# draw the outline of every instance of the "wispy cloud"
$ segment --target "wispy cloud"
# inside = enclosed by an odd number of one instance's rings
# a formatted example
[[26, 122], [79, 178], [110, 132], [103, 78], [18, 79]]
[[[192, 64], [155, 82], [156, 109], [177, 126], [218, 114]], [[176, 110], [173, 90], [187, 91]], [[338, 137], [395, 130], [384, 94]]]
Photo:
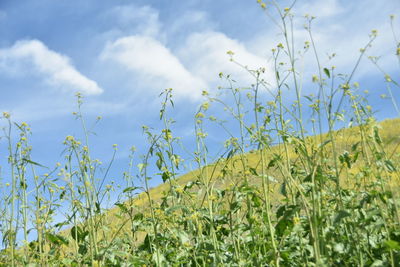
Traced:
[[149, 6], [137, 6], [133, 4], [123, 5], [116, 6], [111, 9], [103, 14], [104, 21], [112, 21], [113, 31], [119, 31], [122, 35], [122, 33], [129, 34], [137, 34], [149, 36], [155, 36], [160, 34], [161, 28], [161, 24], [159, 20], [159, 11]]
[[218, 73], [222, 72], [226, 74], [230, 74], [238, 83], [243, 83], [248, 85], [255, 80], [247, 71], [230, 61], [226, 51], [233, 51], [235, 60], [244, 66], [246, 66], [250, 69], [257, 69], [261, 67], [267, 67], [267, 63], [265, 59], [254, 54], [247, 49], [244, 44], [243, 44], [237, 40], [230, 38], [223, 33], [219, 32], [210, 31], [208, 32], [194, 33], [189, 36], [185, 44], [178, 51], [179, 56], [188, 67], [190, 71], [210, 83], [218, 82]]
[[99, 87], [96, 82], [88, 78], [75, 69], [68, 57], [51, 50], [39, 40], [23, 40], [17, 42], [11, 47], [3, 49], [0, 49], [0, 68], [6, 71], [12, 70], [19, 75], [30, 74], [34, 74], [39, 75], [48, 83], [63, 90], [76, 91], [89, 95], [93, 95], [102, 93], [103, 89]]
[[138, 35], [131, 36], [120, 38], [115, 41], [108, 44], [102, 53], [100, 58], [104, 60], [108, 60], [116, 62], [124, 66], [127, 70], [131, 71], [135, 74], [144, 82], [141, 84], [148, 88], [152, 88], [158, 91], [169, 87], [174, 88], [176, 97], [186, 97], [190, 99], [194, 99], [198, 97], [201, 90], [206, 88], [206, 83], [201, 79], [190, 73], [174, 54], [160, 42], [151, 37]]
[[299, 14], [297, 15], [302, 15], [309, 14], [315, 16], [319, 18], [326, 18], [338, 15], [344, 12], [345, 8], [341, 6], [339, 1], [337, 0], [328, 0], [322, 1], [314, 0], [309, 2], [301, 3], [299, 2], [297, 6], [295, 8], [295, 12]]

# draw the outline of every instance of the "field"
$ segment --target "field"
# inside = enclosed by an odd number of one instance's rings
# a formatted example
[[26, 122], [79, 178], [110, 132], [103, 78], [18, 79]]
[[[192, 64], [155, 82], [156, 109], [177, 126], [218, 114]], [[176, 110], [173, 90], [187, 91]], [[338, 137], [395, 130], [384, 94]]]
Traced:
[[[174, 131], [175, 121], [169, 116], [172, 109], [180, 109], [173, 102], [173, 89], [167, 89], [161, 94], [160, 121], [162, 128], [160, 132], [144, 126], [143, 131], [148, 140], [148, 147], [138, 165], [131, 163], [128, 171], [120, 173], [127, 185], [119, 191], [120, 199], [111, 210], [103, 208], [103, 200], [114, 188], [97, 175], [102, 163], [92, 158], [88, 140], [90, 136], [81, 107], [85, 104], [82, 96], [77, 94], [78, 109], [74, 115], [81, 124], [85, 134], [81, 139], [70, 135], [65, 138], [64, 161], [48, 174], [37, 174], [40, 164], [30, 157], [30, 129], [27, 123], [14, 122], [9, 114], [4, 112], [2, 118], [6, 125], [1, 141], [8, 145], [8, 165], [1, 168], [9, 170], [9, 179], [1, 180], [0, 219], [0, 236], [2, 240], [0, 266], [400, 266], [400, 118], [376, 121], [373, 107], [369, 105], [368, 94], [352, 78], [378, 33], [372, 32], [350, 74], [341, 74], [332, 66], [321, 66], [311, 27], [314, 17], [305, 17], [309, 41], [297, 52], [290, 27], [293, 18], [290, 8], [281, 9], [258, 1], [261, 9], [274, 8], [281, 26], [283, 39], [272, 50], [274, 81], [264, 81], [265, 68], [253, 70], [236, 62], [234, 52], [228, 51], [229, 58], [254, 77], [254, 83], [245, 88], [236, 88], [234, 77], [220, 72], [221, 82], [225, 84], [217, 93], [203, 91], [204, 101], [194, 116], [194, 144], [189, 148], [192, 158], [181, 157], [181, 140]], [[297, 58], [310, 53], [317, 63], [311, 84], [315, 89], [314, 94], [302, 94], [302, 74], [297, 68]], [[213, 125], [230, 136], [219, 149], [208, 147], [208, 125]], [[389, 102], [398, 113], [392, 91], [400, 89], [395, 79], [383, 72], [382, 77], [389, 91]], [[149, 181], [154, 169], [165, 183], [150, 189]], [[194, 169], [181, 176], [186, 161], [193, 162]], [[64, 212], [65, 221], [55, 221], [57, 212]], [[211, 158], [210, 151], [220, 151], [217, 158]], [[400, 50], [396, 49], [392, 55], [400, 59]], [[27, 180], [34, 180], [34, 185], [27, 184]], [[295, 96], [292, 102], [285, 100]], [[373, 64], [380, 65], [372, 58]]]

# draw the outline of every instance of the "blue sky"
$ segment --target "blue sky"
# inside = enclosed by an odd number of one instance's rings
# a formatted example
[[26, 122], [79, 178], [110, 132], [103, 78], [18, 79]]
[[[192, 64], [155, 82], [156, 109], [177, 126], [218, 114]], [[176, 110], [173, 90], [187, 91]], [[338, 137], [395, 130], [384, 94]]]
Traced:
[[[84, 96], [83, 110], [90, 122], [94, 122], [97, 116], [103, 116], [95, 129], [96, 135], [91, 137], [91, 144], [97, 157], [106, 163], [113, 153], [112, 145], [116, 143], [119, 147], [113, 175], [117, 177], [127, 166], [127, 158], [131, 145], [138, 147], [138, 155], [146, 152], [141, 127], [145, 124], [159, 129], [158, 112], [161, 100], [158, 96], [163, 89], [173, 87], [176, 107], [171, 115], [178, 121], [176, 129], [188, 145], [192, 144], [193, 116], [202, 101], [201, 91], [205, 89], [213, 93], [221, 82], [218, 77], [219, 72], [230, 74], [238, 81], [238, 86], [248, 85], [251, 81], [250, 76], [230, 61], [225, 51], [233, 50], [237, 61], [254, 68], [263, 66], [267, 67], [266, 78], [272, 77], [270, 70], [271, 49], [279, 43], [281, 38], [275, 26], [255, 1], [201, 0], [176, 0], [164, 1], [158, 0], [126, 1], [84, 0], [80, 1], [60, 0], [44, 0], [26, 1], [0, 0], [0, 111], [10, 112], [12, 120], [19, 122], [26, 121], [32, 128], [33, 159], [47, 166], [52, 166], [58, 161], [62, 161], [63, 140], [68, 135], [82, 136], [79, 124], [71, 114], [76, 110], [75, 92], [80, 91]], [[302, 15], [308, 13], [317, 17], [313, 30], [323, 66], [335, 65], [342, 72], [350, 71], [359, 54], [359, 49], [365, 45], [372, 29], [378, 29], [378, 38], [367, 55], [381, 56], [380, 64], [395, 79], [399, 77], [399, 63], [394, 55], [396, 47], [390, 28], [389, 15], [400, 14], [400, 1], [344, 0], [301, 0], [293, 9], [295, 16], [295, 34], [300, 46], [307, 38], [307, 34], [302, 27], [303, 23]], [[355, 78], [363, 87], [371, 92], [371, 101], [379, 119], [396, 116], [390, 102], [379, 100], [379, 95], [386, 93], [384, 79], [368, 60], [364, 60]], [[305, 88], [311, 87], [311, 76], [316, 69], [311, 58], [305, 59], [304, 74]], [[221, 143], [226, 136], [215, 134], [210, 137], [211, 144]], [[326, 55], [336, 52], [337, 56], [331, 63]], [[400, 29], [397, 17], [394, 28]], [[290, 2], [278, 1], [284, 7]], [[1, 151], [2, 163], [6, 155]]]

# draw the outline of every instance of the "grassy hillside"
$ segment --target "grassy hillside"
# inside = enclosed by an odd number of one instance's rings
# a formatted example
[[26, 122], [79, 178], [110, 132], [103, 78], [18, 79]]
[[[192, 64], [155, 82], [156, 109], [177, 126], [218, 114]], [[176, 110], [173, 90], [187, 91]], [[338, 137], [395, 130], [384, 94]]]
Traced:
[[[372, 227], [370, 234], [374, 234], [378, 229], [375, 224], [385, 227], [394, 227], [393, 240], [381, 239], [380, 244], [376, 244], [376, 251], [391, 251], [390, 246], [396, 251], [398, 227], [399, 181], [399, 172], [390, 166], [400, 161], [400, 131], [399, 127], [400, 119], [393, 119], [340, 130], [332, 133], [332, 137], [336, 140], [335, 149], [339, 159], [339, 186], [334, 179], [332, 148], [331, 142], [322, 147], [320, 144], [330, 140], [328, 134], [309, 137], [300, 145], [293, 142], [287, 147], [289, 159], [287, 163], [294, 168], [298, 167], [292, 181], [289, 180], [280, 164], [286, 164], [284, 159], [285, 149], [284, 145], [276, 145], [262, 151], [254, 151], [225, 158], [142, 193], [99, 216], [98, 220], [104, 229], [99, 241], [114, 245], [107, 247], [106, 253], [114, 257], [117, 250], [118, 257], [127, 258], [138, 264], [146, 262], [145, 254], [152, 253], [149, 242], [159, 242], [176, 258], [176, 250], [183, 250], [188, 253], [198, 249], [208, 257], [215, 247], [196, 248], [199, 239], [211, 246], [212, 230], [220, 246], [223, 239], [237, 238], [239, 242], [249, 242], [253, 245], [261, 230], [266, 231], [265, 204], [270, 204], [271, 224], [277, 236], [277, 244], [282, 262], [291, 261], [294, 254], [288, 253], [280, 246], [292, 238], [312, 251], [310, 242], [307, 238], [312, 222], [308, 217], [312, 205], [318, 206], [320, 224], [327, 233], [321, 232], [325, 242], [332, 242], [329, 238], [333, 239], [336, 245], [324, 244], [325, 253], [330, 250], [332, 254], [345, 255], [344, 249], [350, 250], [348, 241], [342, 240], [343, 236], [337, 236], [337, 231], [349, 228], [347, 235], [350, 242], [353, 234], [362, 235], [364, 231], [360, 226]], [[311, 160], [314, 175], [304, 172], [302, 165], [305, 156], [301, 149], [307, 150], [307, 160]], [[392, 162], [387, 166], [382, 166], [373, 153], [385, 153], [385, 163]], [[336, 255], [324, 260], [330, 264], [336, 264]], [[120, 251], [122, 244], [129, 244], [129, 250], [124, 252]], [[297, 235], [303, 233], [305, 240], [297, 240], [292, 234]], [[73, 255], [73, 245], [63, 252]], [[264, 176], [262, 169], [263, 159], [267, 166]], [[312, 193], [312, 183], [320, 189]], [[213, 216], [215, 225], [211, 227], [210, 216]], [[162, 261], [170, 261], [164, 255], [160, 257]], [[251, 250], [240, 253], [255, 253]], [[64, 235], [71, 235], [70, 229]], [[363, 141], [367, 150], [363, 151]], [[321, 161], [320, 154], [326, 156]], [[192, 257], [183, 254], [183, 258]], [[68, 238], [72, 244], [74, 239]], [[265, 251], [271, 253], [272, 248]], [[312, 197], [313, 193], [318, 203]], [[366, 165], [369, 160], [372, 164]]]

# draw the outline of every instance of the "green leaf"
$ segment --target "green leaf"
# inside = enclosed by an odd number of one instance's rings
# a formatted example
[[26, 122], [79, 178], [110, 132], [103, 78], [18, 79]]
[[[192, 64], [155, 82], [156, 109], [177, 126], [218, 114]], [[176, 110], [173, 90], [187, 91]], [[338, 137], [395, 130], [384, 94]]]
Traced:
[[352, 215], [348, 212], [344, 210], [340, 210], [336, 215], [334, 219], [334, 223], [333, 221], [334, 224], [340, 223], [343, 218], [351, 216]]
[[327, 140], [322, 143], [318, 145], [318, 148], [322, 148], [323, 147], [331, 142], [330, 138], [329, 140]]
[[89, 234], [88, 231], [84, 231], [81, 227], [77, 226], [73, 226], [71, 229], [71, 235], [73, 239], [79, 242], [84, 241], [85, 237]]
[[287, 195], [286, 182], [283, 182], [281, 185], [280, 189], [280, 193], [284, 196], [287, 197]]
[[60, 235], [58, 235], [50, 233], [46, 233], [45, 235], [48, 240], [52, 243], [56, 245], [68, 245], [69, 243], [67, 239]]
[[137, 187], [128, 187], [124, 189], [123, 192], [124, 193], [131, 192], [139, 188]]
[[170, 173], [168, 172], [163, 172], [162, 174], [162, 178], [163, 182], [165, 182], [169, 180], [170, 178]]
[[49, 168], [38, 163], [25, 158], [22, 159], [22, 160], [28, 163], [38, 166], [45, 168]]
[[385, 166], [389, 172], [395, 172], [396, 170], [395, 166], [393, 164], [390, 160], [385, 160]]
[[350, 152], [346, 151], [341, 155], [340, 154], [339, 159], [342, 164], [345, 163], [349, 169], [350, 167], [351, 169], [351, 159], [349, 155], [349, 153]]
[[325, 68], [323, 70], [327, 77], [330, 78], [330, 73], [329, 69]]
[[379, 145], [382, 144], [382, 140], [379, 134], [379, 131], [377, 127], [374, 127], [374, 138], [377, 144], [378, 143]]
[[170, 214], [175, 211], [181, 209], [182, 209], [182, 210], [187, 212], [188, 210], [186, 206], [184, 205], [177, 205], [166, 209], [165, 212], [166, 214]]
[[384, 245], [391, 250], [400, 250], [400, 246], [399, 242], [392, 240], [388, 240], [384, 242]]

